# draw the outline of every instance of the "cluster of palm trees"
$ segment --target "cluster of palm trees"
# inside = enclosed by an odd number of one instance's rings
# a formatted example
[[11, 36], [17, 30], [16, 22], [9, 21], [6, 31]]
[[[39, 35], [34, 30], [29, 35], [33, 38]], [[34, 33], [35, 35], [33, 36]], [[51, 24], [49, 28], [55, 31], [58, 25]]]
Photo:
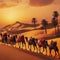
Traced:
[[53, 18], [52, 19], [52, 23], [55, 28], [55, 35], [56, 33], [56, 27], [58, 27], [57, 30], [58, 28], [58, 36], [59, 34], [59, 29], [58, 17], [59, 15], [57, 11], [54, 11]]
[[[56, 33], [56, 27], [58, 30], [58, 36], [59, 34], [59, 27], [58, 18], [59, 14], [58, 11], [54, 11], [53, 13], [53, 17], [51, 21], [52, 26], [55, 28], [55, 35]], [[42, 19], [41, 23], [45, 30], [46, 35], [47, 33], [47, 29], [48, 21], [46, 19]], [[32, 18], [32, 22], [34, 25], [35, 28], [36, 26], [36, 22], [37, 22], [36, 18]]]

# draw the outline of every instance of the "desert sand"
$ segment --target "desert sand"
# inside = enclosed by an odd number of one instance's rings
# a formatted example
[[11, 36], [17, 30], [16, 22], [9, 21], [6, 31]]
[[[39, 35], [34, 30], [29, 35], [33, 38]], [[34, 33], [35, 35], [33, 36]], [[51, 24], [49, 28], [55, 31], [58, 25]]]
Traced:
[[0, 44], [0, 60], [56, 60], [50, 57], [46, 56], [44, 56], [44, 55], [31, 52], [24, 50], [12, 47], [13, 46], [9, 46], [2, 44]]

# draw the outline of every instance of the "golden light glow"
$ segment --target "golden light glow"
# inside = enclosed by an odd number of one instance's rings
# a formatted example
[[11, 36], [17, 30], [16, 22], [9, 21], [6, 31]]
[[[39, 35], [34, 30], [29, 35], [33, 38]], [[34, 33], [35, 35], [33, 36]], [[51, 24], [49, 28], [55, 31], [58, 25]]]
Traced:
[[11, 9], [7, 9], [3, 11], [3, 16], [5, 20], [5, 21], [9, 22], [13, 22], [16, 21], [17, 17], [18, 19], [18, 11], [16, 9], [10, 8]]
[[16, 16], [16, 13], [12, 11], [9, 12], [8, 11], [6, 15], [5, 13], [5, 18], [9, 20], [14, 20]]
[[[53, 11], [55, 10], [59, 12], [60, 15], [60, 7], [59, 9], [60, 5], [58, 4], [53, 3], [50, 5], [44, 6], [40, 7], [42, 6], [38, 7], [33, 7], [29, 5], [29, 0], [22, 0], [22, 2], [16, 6], [8, 7], [4, 8], [0, 8], [0, 22], [1, 22], [0, 26], [7, 24], [17, 22], [15, 21], [25, 22], [23, 23], [27, 22], [28, 23], [29, 22], [30, 23], [32, 18], [34, 17], [37, 18], [38, 22], [39, 22], [43, 19], [45, 19], [49, 21], [50, 22], [52, 18]], [[59, 18], [60, 20], [60, 16], [59, 14]], [[58, 2], [57, 1], [57, 3], [58, 3]]]

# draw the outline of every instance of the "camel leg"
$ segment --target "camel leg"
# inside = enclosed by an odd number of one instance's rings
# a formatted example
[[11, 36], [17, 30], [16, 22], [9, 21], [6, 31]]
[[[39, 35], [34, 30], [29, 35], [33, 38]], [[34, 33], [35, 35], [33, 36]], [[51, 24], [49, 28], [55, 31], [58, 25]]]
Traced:
[[38, 49], [36, 45], [36, 49], [38, 53]]
[[35, 45], [34, 47], [34, 52], [35, 50]]
[[50, 51], [50, 56], [52, 56], [51, 52], [51, 48]]
[[37, 46], [34, 46], [34, 50], [38, 49], [37, 48]]
[[28, 44], [28, 48], [29, 50], [29, 46]]
[[24, 45], [22, 42], [22, 49]]
[[20, 45], [19, 43], [19, 47], [20, 49]]
[[57, 55], [57, 51], [55, 51], [55, 56], [54, 57]]
[[58, 50], [57, 51], [59, 57], [59, 49], [57, 47]]
[[41, 47], [39, 47], [39, 51], [41, 54]]
[[25, 45], [25, 50], [26, 48], [26, 43], [24, 43]]
[[44, 51], [44, 46], [43, 48], [43, 53]]
[[20, 47], [20, 43], [18, 43], [19, 49]]
[[58, 54], [59, 57], [59, 51], [57, 52]]
[[47, 54], [47, 47], [45, 48], [46, 50], [46, 56]]
[[30, 46], [30, 52], [31, 50], [31, 44]]

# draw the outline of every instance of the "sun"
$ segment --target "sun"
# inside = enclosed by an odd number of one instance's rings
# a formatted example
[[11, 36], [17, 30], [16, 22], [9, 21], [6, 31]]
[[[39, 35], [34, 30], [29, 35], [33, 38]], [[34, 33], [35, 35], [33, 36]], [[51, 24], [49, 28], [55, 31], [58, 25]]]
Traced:
[[12, 23], [10, 22], [14, 22], [19, 18], [19, 14], [17, 10], [12, 8], [8, 9], [7, 9], [3, 11], [3, 17], [5, 21], [9, 23], [9, 22]]
[[8, 11], [5, 15], [6, 19], [10, 21], [13, 20], [15, 20], [17, 16], [17, 13], [13, 11]]

